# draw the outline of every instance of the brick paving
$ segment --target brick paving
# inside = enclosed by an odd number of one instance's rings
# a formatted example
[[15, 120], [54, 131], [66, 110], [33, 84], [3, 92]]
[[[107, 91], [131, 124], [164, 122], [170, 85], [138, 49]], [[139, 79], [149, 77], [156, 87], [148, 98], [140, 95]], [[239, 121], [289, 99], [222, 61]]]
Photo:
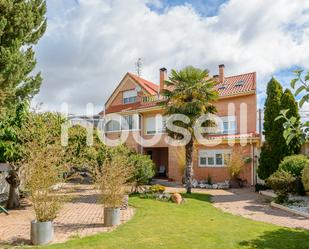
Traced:
[[[54, 222], [55, 234], [53, 243], [63, 242], [73, 238], [77, 238], [113, 230], [116, 227], [104, 227], [103, 214], [103, 206], [97, 203], [98, 195], [91, 185], [73, 185], [69, 184], [65, 186], [65, 193], [72, 198], [69, 202], [65, 203], [58, 217]], [[34, 218], [34, 214], [31, 206], [27, 200], [22, 200], [22, 207], [18, 210], [12, 210], [7, 217], [4, 213], [0, 213], [0, 246], [8, 244], [17, 245], [30, 243], [30, 223]], [[123, 223], [129, 220], [133, 215], [134, 211], [131, 207], [126, 210], [123, 210], [121, 216], [121, 222]]]
[[[270, 208], [269, 201], [267, 199], [255, 192], [250, 188], [242, 188], [240, 189], [219, 190], [203, 189], [193, 189], [193, 192], [202, 193], [206, 193], [212, 195], [212, 199], [214, 206], [226, 212], [231, 213], [235, 215], [239, 215], [253, 220], [260, 221], [277, 225], [292, 228], [309, 229], [309, 219], [301, 216], [295, 215], [285, 211], [271, 207]], [[185, 189], [181, 187], [167, 187], [167, 191], [172, 192], [185, 192]]]

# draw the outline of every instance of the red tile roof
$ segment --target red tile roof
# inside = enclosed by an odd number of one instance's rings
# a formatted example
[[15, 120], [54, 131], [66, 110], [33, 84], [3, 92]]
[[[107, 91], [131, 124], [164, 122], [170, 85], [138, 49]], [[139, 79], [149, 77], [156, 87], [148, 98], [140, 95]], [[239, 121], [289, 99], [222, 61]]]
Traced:
[[253, 72], [252, 73], [248, 73], [235, 76], [225, 77], [224, 83], [218, 83], [216, 86], [216, 90], [218, 90], [219, 94], [220, 97], [238, 94], [250, 92], [255, 90], [256, 88], [256, 74], [257, 73]]
[[[253, 73], [248, 73], [235, 76], [225, 77], [224, 83], [219, 83], [214, 87], [219, 93], [219, 97], [223, 97], [228, 96], [249, 93], [256, 90], [256, 72], [251, 72]], [[128, 104], [123, 104], [114, 106], [110, 106], [106, 109], [106, 113], [114, 113], [122, 111], [127, 111], [139, 109], [156, 106], [158, 102], [145, 102], [137, 101], [139, 102]], [[158, 94], [159, 90], [159, 86], [152, 82], [146, 80], [132, 73], [128, 73], [131, 77], [143, 87], [146, 91], [150, 93], [150, 95], [154, 95]]]
[[[253, 72], [252, 73], [248, 73], [235, 76], [225, 77], [225, 79], [224, 83], [218, 83], [215, 88], [219, 91], [219, 96], [227, 96], [242, 93], [246, 93], [252, 91], [256, 89], [256, 74], [257, 73]], [[128, 73], [131, 77], [141, 85], [152, 95], [153, 95], [157, 94], [159, 90], [159, 86], [156, 84], [152, 82], [146, 80], [134, 74], [130, 73]], [[238, 83], [241, 85], [237, 86], [237, 84]], [[239, 83], [241, 82], [242, 84]]]
[[156, 84], [146, 80], [142, 78], [137, 75], [131, 73], [127, 73], [136, 81], [152, 95], [154, 95], [158, 93], [159, 91], [159, 86]]

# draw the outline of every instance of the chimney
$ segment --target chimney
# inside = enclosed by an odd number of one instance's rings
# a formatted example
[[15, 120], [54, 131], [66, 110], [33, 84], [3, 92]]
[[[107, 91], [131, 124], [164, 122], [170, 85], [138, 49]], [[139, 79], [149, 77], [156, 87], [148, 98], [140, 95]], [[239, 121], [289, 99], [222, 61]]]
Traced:
[[163, 68], [160, 69], [160, 93], [164, 88], [164, 82], [167, 78], [167, 69], [163, 67]]
[[219, 81], [220, 83], [224, 83], [225, 78], [224, 73], [224, 68], [225, 68], [224, 64], [220, 64], [222, 65], [219, 65]]

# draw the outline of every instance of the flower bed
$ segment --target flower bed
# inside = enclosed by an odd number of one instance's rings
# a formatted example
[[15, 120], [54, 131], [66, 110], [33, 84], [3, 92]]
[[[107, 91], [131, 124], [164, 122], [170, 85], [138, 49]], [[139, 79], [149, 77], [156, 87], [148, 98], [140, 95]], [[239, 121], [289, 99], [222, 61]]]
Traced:
[[208, 181], [198, 181], [194, 179], [192, 182], [192, 184], [193, 188], [197, 188], [214, 189], [228, 189], [229, 187], [229, 181], [222, 182], [218, 183], [215, 183], [211, 184], [206, 182]]
[[294, 196], [296, 197], [290, 197], [288, 202], [283, 205], [291, 209], [308, 214], [309, 217], [309, 198], [308, 196], [304, 197], [298, 196]]

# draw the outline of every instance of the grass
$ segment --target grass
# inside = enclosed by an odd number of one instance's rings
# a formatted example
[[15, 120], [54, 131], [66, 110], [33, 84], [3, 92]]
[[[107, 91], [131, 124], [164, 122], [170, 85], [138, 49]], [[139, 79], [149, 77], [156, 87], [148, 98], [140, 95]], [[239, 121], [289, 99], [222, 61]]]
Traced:
[[63, 244], [57, 244], [39, 248], [60, 249], [76, 249], [89, 248], [93, 249], [118, 248], [134, 249], [153, 248], [157, 249], [162, 248], [178, 249], [185, 248], [203, 249], [214, 248], [212, 249], [247, 248], [280, 249], [288, 248], [291, 249], [309, 249], [309, 231], [291, 229], [287, 229], [280, 227], [251, 220], [225, 213], [213, 207], [209, 200], [209, 196], [202, 194], [193, 194], [189, 196], [185, 195], [187, 203], [180, 205], [148, 199], [141, 199], [136, 196], [130, 198], [130, 203], [137, 209], [134, 218], [113, 232], [100, 234], [80, 239], [75, 239]]

